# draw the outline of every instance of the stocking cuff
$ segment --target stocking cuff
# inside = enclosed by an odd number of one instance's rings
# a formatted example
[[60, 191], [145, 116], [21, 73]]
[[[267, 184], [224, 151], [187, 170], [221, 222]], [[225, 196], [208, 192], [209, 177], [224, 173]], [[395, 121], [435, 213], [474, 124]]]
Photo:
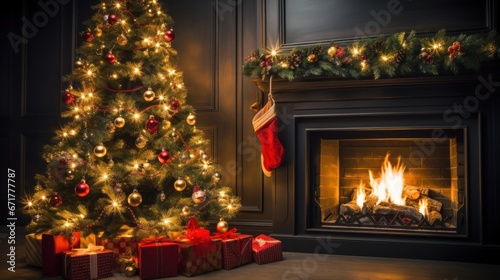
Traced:
[[274, 98], [270, 97], [267, 103], [254, 117], [252, 121], [253, 127], [254, 127], [254, 131], [258, 131], [261, 127], [265, 126], [269, 121], [273, 120], [276, 116]]

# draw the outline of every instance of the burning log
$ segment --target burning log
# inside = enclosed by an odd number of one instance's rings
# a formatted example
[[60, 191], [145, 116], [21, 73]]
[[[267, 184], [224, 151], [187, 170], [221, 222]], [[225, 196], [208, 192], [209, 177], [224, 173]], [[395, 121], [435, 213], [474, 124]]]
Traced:
[[423, 195], [427, 196], [429, 192], [429, 190], [428, 188], [413, 186], [405, 185], [403, 188], [403, 194], [410, 199], [415, 200], [417, 200]]
[[370, 194], [370, 195], [366, 197], [364, 203], [363, 202], [362, 213], [365, 214], [370, 213], [374, 207], [375, 207], [378, 200], [378, 197], [374, 194]]
[[340, 213], [344, 215], [352, 215], [361, 213], [361, 209], [355, 201], [351, 201], [343, 205], [342, 203], [340, 206]]
[[387, 215], [391, 215], [396, 216], [394, 215], [400, 214], [407, 217], [411, 217], [419, 221], [423, 218], [423, 215], [416, 209], [410, 206], [395, 205], [385, 206], [378, 204], [380, 205], [375, 205], [373, 208], [373, 213], [376, 214]]
[[421, 200], [426, 202], [427, 204], [427, 208], [429, 212], [434, 211], [441, 212], [442, 207], [442, 203], [440, 201], [430, 198], [427, 196], [423, 196], [422, 195]]
[[437, 221], [442, 221], [442, 217], [441, 213], [440, 213], [436, 211], [431, 211], [428, 216], [428, 218], [427, 218], [430, 225], [432, 225]]

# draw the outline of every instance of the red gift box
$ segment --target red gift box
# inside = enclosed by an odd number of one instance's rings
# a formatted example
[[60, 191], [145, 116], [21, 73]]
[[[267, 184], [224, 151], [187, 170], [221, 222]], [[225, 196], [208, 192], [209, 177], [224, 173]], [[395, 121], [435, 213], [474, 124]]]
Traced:
[[42, 268], [42, 235], [40, 234], [36, 234], [32, 233], [26, 235], [25, 238], [26, 263], [28, 265]]
[[264, 264], [283, 260], [282, 245], [281, 241], [275, 239], [266, 235], [262, 234], [255, 237], [252, 241], [253, 258], [256, 264]]
[[84, 249], [68, 251], [63, 253], [64, 275], [65, 279], [74, 280], [100, 279], [102, 278], [113, 277], [114, 259], [113, 251], [104, 249], [102, 246], [94, 246], [93, 249], [90, 245], [88, 249]]
[[62, 252], [70, 250], [74, 248], [80, 248], [80, 232], [75, 232], [72, 237], [72, 241], [63, 235], [42, 234], [42, 275], [52, 277], [61, 275], [62, 271], [61, 262]]
[[179, 274], [189, 277], [221, 269], [222, 267], [221, 239], [215, 239], [214, 240], [210, 240], [200, 243], [194, 244], [184, 240], [186, 243], [179, 243], [179, 265], [178, 270]]
[[119, 271], [121, 266], [119, 260], [120, 255], [128, 254], [129, 255], [137, 255], [137, 240], [134, 236], [124, 235], [113, 238], [97, 238], [97, 245], [102, 246], [106, 249], [111, 250], [114, 254], [114, 265], [116, 270]]
[[252, 243], [252, 235], [236, 234], [232, 234], [233, 232], [229, 230], [229, 235], [225, 236], [221, 239], [222, 247], [222, 255], [223, 265], [224, 269], [229, 270], [236, 267], [253, 262]]
[[170, 241], [170, 239], [164, 238], [158, 238], [154, 239], [145, 239], [138, 243], [139, 276], [141, 280], [148, 279], [174, 277], [178, 275], [178, 258], [179, 248], [178, 244]]

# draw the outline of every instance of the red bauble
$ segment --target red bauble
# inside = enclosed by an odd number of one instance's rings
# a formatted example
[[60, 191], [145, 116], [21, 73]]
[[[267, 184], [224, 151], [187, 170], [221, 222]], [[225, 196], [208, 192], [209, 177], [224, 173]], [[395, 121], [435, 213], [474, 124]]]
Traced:
[[178, 110], [180, 106], [180, 102], [178, 100], [174, 99], [170, 102], [170, 109], [174, 110]]
[[75, 99], [75, 96], [71, 93], [69, 91], [65, 91], [62, 96], [62, 101], [67, 105], [69, 105], [73, 103]]
[[82, 180], [80, 183], [75, 186], [75, 192], [78, 196], [82, 197], [86, 196], [90, 192], [90, 188], [88, 184], [86, 184], [85, 180]]
[[159, 123], [152, 114], [147, 121], [146, 120], [145, 126], [147, 130], [151, 133], [155, 133], [158, 129], [159, 125]]
[[106, 55], [106, 57], [105, 58], [108, 63], [111, 64], [115, 63], [116, 62], [116, 58], [115, 55], [110, 52]]
[[90, 31], [92, 30], [88, 29], [82, 34], [82, 39], [86, 42], [91, 42], [94, 38], [94, 34]]
[[169, 152], [165, 150], [161, 150], [163, 151], [158, 154], [158, 160], [163, 164], [164, 164], [170, 161], [171, 160], [171, 156]]
[[62, 198], [61, 196], [56, 193], [54, 193], [49, 199], [49, 204], [53, 207], [58, 207], [63, 203]]
[[172, 28], [171, 30], [170, 28], [170, 30], [165, 31], [164, 35], [164, 39], [168, 42], [170, 42], [174, 40], [175, 38], [175, 33]]
[[114, 14], [110, 14], [107, 19], [108, 23], [112, 25], [116, 24], [118, 21], [118, 16]]

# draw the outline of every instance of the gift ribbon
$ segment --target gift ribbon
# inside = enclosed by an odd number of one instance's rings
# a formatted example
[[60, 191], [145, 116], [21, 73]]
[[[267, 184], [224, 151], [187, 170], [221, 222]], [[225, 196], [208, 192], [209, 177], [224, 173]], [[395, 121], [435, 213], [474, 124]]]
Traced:
[[[72, 251], [65, 254], [64, 267], [65, 271], [64, 274], [67, 278], [68, 277], [67, 272], [68, 274], [67, 267], [67, 259], [68, 255], [77, 255], [75, 256], [81, 255], [88, 254], [90, 258], [90, 279], [97, 279], [98, 275], [98, 269], [97, 252], [104, 250], [104, 246], [97, 246], [91, 243], [89, 243], [87, 248], [78, 248], [80, 249], [75, 248], [71, 250]], [[76, 254], [71, 254], [73, 252]]]
[[188, 239], [191, 245], [201, 245], [193, 247], [195, 257], [201, 257], [206, 253], [211, 251], [213, 246], [215, 246], [212, 241], [213, 237], [210, 236], [210, 231], [203, 228], [199, 228], [198, 223], [192, 216], [188, 222], [186, 229], [186, 235], [182, 236], [181, 235], [181, 239]]
[[[164, 264], [162, 250], [163, 246], [160, 246], [162, 242], [167, 242], [171, 241], [171, 239], [164, 237], [157, 237], [155, 238], [146, 238], [141, 241], [141, 245], [155, 244], [156, 248], [156, 256], [155, 260], [158, 260], [160, 264]], [[163, 265], [158, 265], [157, 268], [157, 274], [155, 274], [159, 277], [163, 275]]]
[[234, 236], [237, 231], [237, 229], [235, 228], [232, 229], [224, 233], [220, 233], [218, 232], [215, 234], [216, 238], [225, 239], [229, 239], [234, 238]]
[[257, 244], [260, 247], [262, 247], [268, 243], [279, 243], [282, 241], [276, 240], [267, 240], [260, 238], [254, 238], [252, 242], [253, 244]]

